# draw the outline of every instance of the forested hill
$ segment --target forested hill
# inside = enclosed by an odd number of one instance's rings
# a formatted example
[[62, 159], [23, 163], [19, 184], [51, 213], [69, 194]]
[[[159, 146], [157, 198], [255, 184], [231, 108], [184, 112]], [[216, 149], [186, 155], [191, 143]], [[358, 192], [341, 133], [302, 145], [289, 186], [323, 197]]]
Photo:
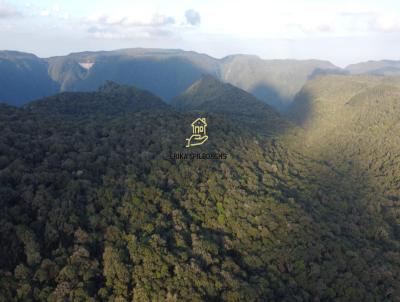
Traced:
[[177, 108], [183, 110], [202, 110], [220, 114], [226, 114], [230, 115], [239, 114], [244, 115], [248, 117], [257, 118], [259, 113], [276, 118], [278, 114], [273, 108], [257, 99], [252, 95], [241, 89], [229, 84], [224, 83], [209, 75], [204, 75], [201, 79], [197, 81], [184, 92], [172, 100], [171, 104]]
[[28, 111], [45, 115], [74, 118], [104, 117], [113, 117], [129, 113], [146, 110], [158, 110], [167, 109], [168, 106], [159, 98], [149, 92], [138, 89], [134, 87], [124, 85], [120, 85], [111, 81], [106, 81], [96, 92], [65, 92], [40, 100], [32, 102], [24, 106]]
[[187, 111], [217, 114], [238, 122], [243, 127], [249, 127], [254, 130], [258, 130], [262, 134], [284, 133], [291, 125], [284, 119], [270, 106], [264, 103], [249, 93], [230, 84], [224, 83], [209, 75], [204, 75], [201, 79], [197, 81], [184, 92], [172, 100], [171, 105], [182, 111]]
[[298, 95], [291, 109], [291, 116], [295, 122], [304, 128], [304, 136], [302, 142], [302, 153], [310, 154], [314, 158], [322, 159], [327, 162], [343, 175], [343, 179], [350, 183], [363, 183], [371, 193], [364, 199], [373, 201], [374, 207], [386, 215], [385, 221], [391, 222], [392, 228], [382, 228], [383, 234], [392, 234], [397, 241], [392, 244], [398, 245], [400, 220], [398, 214], [398, 206], [400, 185], [399, 180], [400, 160], [399, 156], [400, 152], [400, 81], [400, 77], [364, 76], [333, 76], [321, 77], [309, 82]]
[[[397, 235], [392, 232], [392, 221], [385, 221], [385, 213], [374, 207], [374, 199], [364, 194], [364, 183], [345, 185], [339, 189], [334, 187], [343, 176], [335, 168], [291, 149], [284, 138], [260, 136], [226, 116], [215, 113], [207, 113], [209, 141], [201, 147], [185, 150], [185, 139], [191, 135], [191, 123], [198, 115], [192, 112], [180, 112], [159, 105], [155, 97], [132, 88], [111, 86], [111, 92], [82, 93], [63, 94], [31, 104], [19, 109], [4, 105], [0, 106], [0, 249], [0, 298], [5, 301], [320, 301], [374, 301], [395, 300], [399, 298], [399, 271]], [[170, 155], [177, 152], [226, 153], [227, 159], [173, 159]], [[158, 109], [134, 109], [128, 99], [139, 104], [145, 103], [142, 97], [151, 99]], [[71, 120], [77, 99], [84, 104], [87, 114]], [[108, 110], [107, 102], [128, 107], [104, 118], [103, 109]], [[124, 98], [113, 90], [124, 91]]]

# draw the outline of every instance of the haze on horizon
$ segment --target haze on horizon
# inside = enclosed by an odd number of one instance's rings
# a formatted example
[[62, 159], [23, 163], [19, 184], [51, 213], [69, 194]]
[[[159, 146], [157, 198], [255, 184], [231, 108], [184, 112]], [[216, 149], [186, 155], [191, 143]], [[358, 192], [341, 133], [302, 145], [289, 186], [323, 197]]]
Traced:
[[118, 0], [113, 1], [99, 0], [80, 1], [76, 0], [64, 1], [39, 0], [34, 2], [21, 0], [0, 0], [0, 49], [15, 50], [31, 52], [41, 57], [46, 57], [82, 51], [109, 50], [135, 47], [168, 48], [177, 48], [205, 53], [218, 58], [237, 53], [254, 54], [266, 59], [319, 59], [328, 60], [337, 65], [341, 66], [362, 61], [388, 59], [399, 60], [400, 45], [400, 2], [392, 0], [375, 1], [371, 0], [306, 0], [296, 1], [284, 0], [280, 1], [244, 0], [233, 1], [221, 0], [191, 0], [187, 1], [173, 0], [166, 1], [156, 0], [140, 1]]

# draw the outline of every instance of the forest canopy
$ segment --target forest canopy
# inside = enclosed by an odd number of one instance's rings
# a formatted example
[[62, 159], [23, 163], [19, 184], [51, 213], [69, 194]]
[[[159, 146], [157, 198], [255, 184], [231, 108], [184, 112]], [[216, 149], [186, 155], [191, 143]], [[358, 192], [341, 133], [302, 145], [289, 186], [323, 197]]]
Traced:
[[[274, 118], [253, 128], [243, 119], [234, 118], [236, 112], [211, 112], [214, 107], [196, 108], [196, 112], [175, 110], [150, 93], [131, 87], [109, 83], [97, 92], [68, 92], [30, 103], [20, 109], [0, 104], [0, 301], [310, 301], [396, 301], [400, 299], [398, 183], [398, 175], [384, 164], [386, 159], [395, 160], [398, 153], [372, 159], [371, 153], [361, 152], [372, 165], [360, 165], [357, 157], [351, 157], [357, 144], [348, 150], [339, 144], [327, 154], [304, 138], [314, 133], [291, 124], [275, 113], [266, 111], [266, 117]], [[208, 116], [210, 141], [195, 150], [199, 152], [226, 152], [229, 156], [223, 160], [182, 160], [168, 158], [170, 152], [186, 152], [185, 139], [191, 133], [190, 124], [200, 113]], [[375, 177], [378, 165], [382, 165], [378, 182]], [[359, 146], [366, 148], [367, 141], [360, 141]], [[354, 98], [351, 106], [359, 106]]]

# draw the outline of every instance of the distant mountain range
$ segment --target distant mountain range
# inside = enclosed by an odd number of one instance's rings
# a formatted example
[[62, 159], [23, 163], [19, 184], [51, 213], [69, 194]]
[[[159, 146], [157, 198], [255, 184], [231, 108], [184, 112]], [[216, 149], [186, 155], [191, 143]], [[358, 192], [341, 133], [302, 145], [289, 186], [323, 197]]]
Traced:
[[64, 91], [93, 91], [108, 80], [121, 84], [132, 85], [152, 92], [168, 103], [175, 97], [183, 92], [204, 74], [211, 75], [222, 81], [236, 86], [250, 93], [279, 111], [285, 111], [292, 102], [294, 97], [308, 80], [312, 79], [319, 75], [338, 74], [400, 75], [400, 61], [372, 61], [349, 65], [345, 68], [340, 68], [327, 61], [315, 60], [265, 60], [253, 55], [231, 55], [221, 59], [217, 59], [207, 55], [189, 51], [169, 49], [154, 49], [134, 48], [111, 51], [84, 52], [48, 58], [40, 58], [32, 54], [15, 51], [0, 51], [0, 102], [20, 106], [27, 102]]
[[30, 54], [12, 51], [0, 51], [0, 102], [4, 102], [15, 105], [21, 105], [31, 100], [54, 94], [60, 90], [60, 85], [49, 76], [49, 65], [47, 61], [39, 58], [34, 55]]
[[314, 60], [264, 60], [254, 55], [233, 55], [220, 59], [191, 51], [135, 48], [111, 51], [84, 52], [43, 59], [31, 54], [12, 51], [0, 51], [0, 101], [15, 105], [21, 105], [29, 101], [64, 91], [91, 91], [96, 89], [106, 81], [111, 80], [120, 84], [127, 84], [151, 91], [167, 102], [184, 91], [204, 74], [212, 75], [218, 79], [236, 86], [250, 93], [279, 110], [285, 110], [307, 80], [320, 74], [343, 73], [352, 72], [357, 69], [353, 67], [348, 70], [342, 69], [326, 61]]
[[400, 75], [400, 61], [386, 60], [382, 60], [380, 61], [371, 61], [355, 64], [349, 65], [346, 69], [352, 74], [361, 74], [384, 75]]

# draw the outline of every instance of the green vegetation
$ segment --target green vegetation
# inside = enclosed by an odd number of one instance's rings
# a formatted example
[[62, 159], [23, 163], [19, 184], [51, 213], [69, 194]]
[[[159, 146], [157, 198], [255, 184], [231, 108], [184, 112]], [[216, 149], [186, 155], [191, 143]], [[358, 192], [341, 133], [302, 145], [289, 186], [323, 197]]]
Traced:
[[[363, 225], [369, 237], [380, 240], [384, 255], [400, 255], [396, 251], [399, 247], [399, 229], [400, 223], [398, 205], [399, 198], [400, 142], [400, 122], [399, 118], [400, 110], [400, 79], [396, 77], [366, 76], [328, 76], [318, 78], [308, 83], [302, 90], [297, 97], [291, 111], [291, 117], [304, 128], [304, 132], [300, 140], [291, 140], [292, 147], [299, 151], [303, 154], [334, 168], [338, 176], [331, 179], [330, 187], [337, 192], [344, 192], [345, 202], [341, 201], [343, 209], [347, 211], [355, 204], [359, 204], [370, 217], [361, 222], [349, 217], [352, 225]], [[399, 268], [390, 274], [399, 279]], [[371, 229], [369, 220], [376, 220], [377, 225]]]
[[223, 83], [212, 76], [206, 75], [192, 85], [184, 92], [172, 100], [171, 105], [182, 111], [188, 111], [210, 113], [229, 118], [230, 120], [238, 122], [241, 127], [246, 127], [252, 130], [253, 134], [257, 129], [259, 134], [272, 134], [286, 130], [291, 126], [286, 120], [282, 119], [279, 115], [273, 108], [259, 100], [249, 93], [230, 84]]
[[144, 110], [156, 110], [163, 109], [168, 110], [166, 105], [161, 99], [146, 91], [140, 90], [134, 87], [119, 85], [109, 80], [95, 92], [65, 92], [37, 101], [31, 102], [23, 107], [33, 113], [38, 113], [42, 115], [56, 117], [72, 119], [91, 118], [111, 118], [122, 115]]
[[[271, 110], [264, 118], [273, 118], [266, 135], [259, 135], [261, 129], [252, 129], [244, 119], [233, 119], [234, 113], [212, 112], [213, 106], [199, 108], [207, 113], [209, 141], [195, 151], [228, 153], [227, 160], [170, 160], [169, 152], [185, 152], [185, 139], [190, 133], [190, 124], [198, 114], [190, 112], [179, 112], [159, 102], [159, 98], [136, 89], [109, 83], [102, 92], [62, 94], [18, 108], [0, 105], [0, 256], [0, 300], [8, 301], [396, 301], [400, 299], [399, 236], [395, 189], [398, 181], [394, 170], [380, 170], [391, 192], [372, 183], [373, 179], [357, 162], [335, 161], [311, 145], [311, 131], [295, 128], [290, 130], [280, 125], [290, 125]], [[371, 99], [366, 108], [355, 92], [349, 106], [362, 117], [380, 98]], [[396, 105], [397, 90], [377, 90], [372, 95], [387, 95], [389, 109]], [[306, 104], [313, 104], [312, 97], [305, 101], [304, 94], [314, 95], [306, 89], [302, 95]], [[138, 106], [144, 96], [150, 107]], [[397, 155], [390, 152], [384, 159], [395, 160]], [[322, 79], [313, 81], [317, 93]], [[392, 119], [387, 119], [386, 131], [391, 128]], [[76, 116], [75, 106], [85, 113]], [[390, 165], [378, 158], [385, 169]], [[342, 77], [326, 77], [331, 81]], [[371, 119], [367, 125], [377, 126]]]

